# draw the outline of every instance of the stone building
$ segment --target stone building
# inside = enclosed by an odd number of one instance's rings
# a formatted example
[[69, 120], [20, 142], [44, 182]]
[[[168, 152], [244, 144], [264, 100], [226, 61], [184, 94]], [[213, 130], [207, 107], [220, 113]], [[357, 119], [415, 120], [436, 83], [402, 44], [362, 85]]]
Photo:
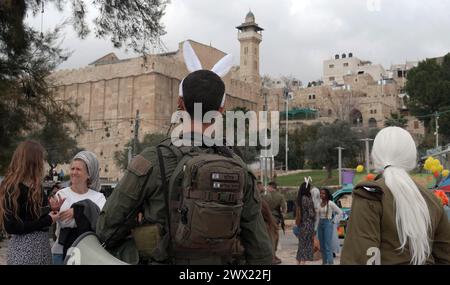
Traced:
[[[407, 71], [417, 65], [417, 63], [409, 63], [398, 65], [394, 65], [386, 72], [381, 65], [361, 64], [369, 61], [362, 61], [350, 55], [341, 59], [337, 54], [335, 60], [324, 60], [324, 68], [323, 83], [305, 88], [294, 90], [294, 100], [290, 103], [291, 109], [305, 109], [314, 111], [316, 115], [304, 120], [293, 120], [290, 125], [290, 130], [300, 127], [304, 124], [311, 124], [319, 122], [332, 122], [337, 119], [348, 120], [357, 128], [383, 128], [385, 121], [392, 113], [403, 113], [408, 120], [408, 130], [419, 140], [425, 133], [423, 124], [416, 118], [408, 115], [406, 111], [404, 90]], [[340, 71], [333, 73], [329, 73], [332, 68]], [[350, 62], [344, 69], [343, 62]], [[332, 74], [334, 78], [328, 78]]]
[[[142, 139], [145, 134], [154, 133], [166, 133], [169, 127], [172, 114], [176, 111], [179, 86], [180, 82], [188, 73], [182, 55], [182, 42], [177, 50], [169, 53], [148, 55], [145, 60], [141, 57], [125, 59], [120, 59], [113, 53], [108, 54], [90, 64], [85, 68], [58, 71], [51, 75], [54, 86], [53, 90], [58, 99], [71, 101], [77, 103], [77, 111], [86, 122], [88, 129], [81, 136], [76, 138], [80, 147], [93, 151], [98, 157], [101, 168], [100, 177], [109, 180], [119, 180], [121, 172], [114, 162], [114, 152], [123, 151], [126, 143], [134, 137], [135, 119], [139, 111], [139, 138]], [[223, 78], [226, 88], [226, 109], [237, 107], [244, 107], [250, 110], [258, 110], [261, 96], [259, 69], [259, 46], [262, 40], [262, 28], [257, 25], [253, 13], [249, 12], [246, 17], [244, 23], [237, 27], [238, 31], [238, 39], [241, 45], [240, 66], [236, 66]], [[189, 40], [204, 68], [209, 69], [227, 53], [216, 48]]]
[[348, 75], [358, 75], [369, 74], [376, 81], [380, 80], [381, 78], [386, 76], [386, 72], [384, 68], [379, 64], [373, 65], [371, 61], [364, 60], [354, 57], [352, 53], [347, 54], [343, 53], [340, 57], [337, 53], [333, 59], [323, 61], [323, 81], [325, 85], [333, 85], [337, 84], [340, 85], [344, 84], [344, 77]]

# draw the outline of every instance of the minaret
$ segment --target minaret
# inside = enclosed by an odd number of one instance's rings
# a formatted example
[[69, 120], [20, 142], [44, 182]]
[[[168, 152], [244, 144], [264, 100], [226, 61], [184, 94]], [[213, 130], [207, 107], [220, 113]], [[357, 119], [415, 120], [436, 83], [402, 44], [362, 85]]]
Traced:
[[262, 34], [263, 28], [259, 27], [255, 22], [255, 17], [253, 13], [249, 11], [245, 18], [245, 22], [236, 28], [238, 29], [238, 39], [240, 42], [241, 47], [240, 52], [240, 76], [242, 80], [253, 83], [258, 83], [258, 85], [260, 81], [259, 64], [259, 45], [262, 40]]

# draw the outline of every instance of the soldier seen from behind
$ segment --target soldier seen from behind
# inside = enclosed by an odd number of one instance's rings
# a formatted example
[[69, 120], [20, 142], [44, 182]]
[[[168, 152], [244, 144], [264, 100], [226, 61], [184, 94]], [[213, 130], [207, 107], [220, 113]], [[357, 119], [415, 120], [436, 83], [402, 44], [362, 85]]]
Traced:
[[341, 258], [341, 264], [393, 265], [406, 264], [420, 265], [425, 264], [450, 264], [450, 224], [438, 199], [431, 190], [424, 189], [413, 181], [408, 173], [417, 166], [417, 149], [414, 141], [410, 133], [400, 127], [389, 127], [380, 131], [375, 138], [372, 153], [372, 157], [375, 168], [383, 172], [375, 180], [362, 182], [354, 187], [352, 209], [348, 225]]
[[[272, 264], [272, 247], [261, 212], [261, 200], [254, 175], [250, 172], [244, 162], [227, 147], [221, 146], [207, 146], [202, 139], [203, 132], [209, 125], [194, 119], [194, 104], [201, 104], [202, 117], [209, 111], [223, 110], [225, 91], [225, 86], [217, 72], [192, 67], [192, 58], [193, 50], [187, 42], [183, 51], [190, 73], [182, 82], [180, 87], [179, 108], [187, 111], [192, 120], [188, 129], [183, 125], [182, 138], [183, 145], [177, 148], [174, 144], [178, 141], [168, 138], [155, 147], [148, 148], [132, 159], [123, 177], [107, 201], [100, 215], [97, 226], [97, 233], [108, 251], [128, 263], [153, 264], [233, 264], [237, 258], [248, 264]], [[138, 213], [142, 213], [142, 219], [137, 220]], [[191, 130], [198, 130], [195, 134]]]
[[[283, 232], [285, 232], [284, 214], [288, 213], [287, 212], [287, 203], [284, 197], [277, 188], [277, 183], [273, 181], [268, 183], [268, 191], [263, 197], [269, 206], [278, 226], [282, 228]], [[278, 231], [274, 241], [275, 246], [274, 251], [276, 253], [278, 247], [279, 239], [279, 235]], [[275, 254], [274, 257], [273, 263], [278, 264], [282, 262]]]

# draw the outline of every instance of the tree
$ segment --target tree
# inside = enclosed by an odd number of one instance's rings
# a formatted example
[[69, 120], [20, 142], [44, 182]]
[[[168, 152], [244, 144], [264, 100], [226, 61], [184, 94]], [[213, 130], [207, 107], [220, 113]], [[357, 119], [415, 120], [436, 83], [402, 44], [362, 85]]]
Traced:
[[273, 79], [268, 75], [266, 74], [262, 76], [261, 79], [262, 86], [268, 88], [272, 88], [273, 86]]
[[[56, 27], [54, 31], [46, 34], [42, 34], [23, 23], [28, 11], [37, 14], [43, 4], [53, 3], [62, 12], [67, 4], [72, 4], [72, 16], [66, 23], [70, 22], [77, 32], [80, 38], [86, 37], [89, 31], [86, 21], [86, 0], [2, 0], [0, 4], [0, 149], [0, 172], [4, 171], [9, 161], [13, 150], [19, 141], [30, 135], [45, 141], [55, 141], [54, 137], [42, 138], [49, 133], [46, 126], [59, 127], [70, 126], [70, 132], [75, 136], [83, 130], [84, 126], [80, 116], [75, 113], [74, 104], [53, 97], [51, 90], [52, 83], [48, 77], [54, 69], [71, 54], [63, 50], [57, 44], [61, 27]], [[99, 15], [95, 21], [95, 35], [101, 38], [110, 37], [114, 47], [124, 46], [143, 53], [148, 49], [147, 43], [156, 43], [164, 32], [163, 27], [160, 23], [167, 1], [163, 0], [108, 1], [104, 0], [96, 0], [91, 2], [99, 11]], [[69, 142], [59, 144], [68, 146], [68, 154], [73, 150], [73, 145]]]
[[345, 148], [345, 152], [343, 156], [344, 165], [357, 156], [360, 147], [357, 143], [357, 138], [349, 123], [342, 121], [336, 121], [335, 123], [321, 126], [318, 130], [317, 137], [316, 139], [305, 144], [305, 150], [306, 158], [310, 159], [313, 162], [325, 166], [328, 173], [328, 178], [332, 178], [332, 169], [337, 167], [338, 161], [338, 152], [336, 148], [340, 146]]
[[[439, 64], [435, 59], [430, 59], [420, 62], [418, 66], [410, 70], [407, 76], [406, 91], [410, 98], [408, 104], [411, 114], [418, 117], [425, 125], [429, 132], [434, 122], [433, 114], [437, 112], [450, 110], [450, 53], [444, 57], [442, 64]], [[445, 114], [440, 116], [439, 123], [441, 127], [439, 131], [446, 136], [450, 136], [450, 114]]]
[[[260, 148], [256, 146], [249, 146], [249, 140], [247, 135], [251, 131], [256, 131], [249, 129], [249, 123], [247, 119], [245, 122], [245, 146], [237, 146], [238, 143], [237, 138], [237, 122], [235, 119], [234, 124], [234, 142], [227, 142], [232, 144], [232, 150], [242, 158], [244, 162], [249, 164], [255, 162], [259, 156], [259, 152]], [[248, 109], [244, 107], [235, 107], [230, 111], [237, 112], [243, 112], [245, 115], [248, 111]], [[226, 134], [226, 124], [227, 120], [226, 116], [226, 112], [224, 112], [223, 116], [224, 132], [223, 130], [224, 137]]]
[[76, 153], [82, 150], [77, 145], [77, 141], [72, 137], [70, 129], [64, 124], [64, 120], [59, 120], [58, 116], [54, 116], [48, 120], [43, 128], [31, 134], [30, 138], [38, 140], [43, 145], [47, 152], [47, 162], [50, 167], [50, 173], [58, 164], [69, 163]]
[[94, 33], [97, 38], [107, 38], [109, 37], [114, 47], [119, 48], [121, 47], [130, 48], [137, 52], [143, 53], [147, 52], [149, 48], [148, 43], [155, 44], [159, 44], [159, 37], [165, 34], [164, 28], [160, 21], [164, 13], [168, 0], [154, 0], [150, 1], [146, 0], [120, 1], [94, 0], [95, 1], [79, 0], [6, 0], [0, 2], [0, 10], [6, 11], [4, 15], [9, 17], [4, 19], [11, 27], [14, 32], [9, 35], [15, 35], [15, 42], [20, 46], [20, 43], [25, 41], [29, 28], [23, 24], [23, 19], [27, 12], [32, 12], [35, 16], [41, 9], [42, 5], [54, 4], [57, 9], [61, 12], [67, 9], [69, 3], [71, 7], [71, 17], [66, 21], [72, 24], [79, 37], [83, 39], [90, 33], [90, 29], [86, 21], [87, 5], [94, 9], [98, 10], [99, 14], [94, 20]]
[[391, 113], [389, 118], [385, 118], [385, 127], [395, 126], [403, 128], [406, 128], [407, 126], [408, 121], [402, 114], [396, 113]]
[[[157, 146], [166, 136], [163, 134], [157, 133], [153, 133], [155, 134], [146, 134], [141, 142], [137, 141], [137, 149], [136, 153], [138, 153], [142, 152], [145, 148]], [[128, 164], [129, 154], [129, 148], [133, 145], [134, 141], [132, 138], [125, 146], [124, 150], [120, 151], [116, 151], [114, 154], [114, 158], [115, 164], [123, 170], [127, 168]]]
[[[18, 43], [15, 39], [8, 36], [9, 31], [7, 27], [3, 26], [0, 30], [0, 109], [0, 147], [2, 151], [0, 155], [0, 173], [6, 169], [13, 151], [19, 141], [23, 140], [33, 132], [38, 131], [48, 124], [71, 124], [74, 134], [83, 131], [84, 125], [80, 117], [75, 112], [74, 105], [64, 100], [58, 100], [54, 97], [50, 88], [48, 77], [58, 64], [67, 59], [68, 54], [55, 44], [60, 32], [59, 26], [55, 31], [41, 36], [35, 32], [27, 30], [25, 42]], [[42, 135], [48, 133], [44, 131]]]
[[358, 109], [360, 105], [357, 97], [359, 97], [361, 93], [352, 91], [344, 90], [329, 91], [326, 97], [330, 103], [330, 106], [333, 112], [333, 114], [338, 120], [343, 121], [349, 121], [349, 123], [352, 119], [352, 112]]
[[281, 76], [280, 78], [282, 82], [283, 82], [285, 87], [289, 88], [290, 90], [295, 89], [296, 89], [302, 86], [303, 84], [300, 80], [296, 78], [292, 75], [287, 75], [289, 76]]
[[[288, 138], [288, 149], [289, 147], [288, 157], [289, 169], [302, 169], [304, 168], [306, 156], [305, 151], [305, 144], [316, 139], [318, 130], [321, 126], [319, 123], [311, 126], [304, 125], [300, 130], [296, 129], [294, 132], [290, 132]], [[275, 161], [281, 164], [285, 165], [285, 132], [280, 132], [279, 147], [279, 154], [275, 157]]]

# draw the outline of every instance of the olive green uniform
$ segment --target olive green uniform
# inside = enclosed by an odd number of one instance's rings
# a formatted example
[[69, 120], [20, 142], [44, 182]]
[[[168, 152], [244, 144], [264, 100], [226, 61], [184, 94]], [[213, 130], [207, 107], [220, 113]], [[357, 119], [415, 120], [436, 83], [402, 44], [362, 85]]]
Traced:
[[[287, 208], [287, 204], [285, 199], [283, 195], [278, 191], [273, 191], [271, 192], [267, 192], [264, 196], [263, 194], [263, 199], [267, 202], [271, 210], [271, 212], [277, 223], [277, 225], [281, 225], [284, 231], [284, 221], [283, 214], [286, 210]], [[279, 241], [279, 232], [277, 231], [276, 235], [273, 242], [274, 246], [274, 257], [277, 250]]]
[[[128, 259], [123, 253], [124, 243], [128, 251], [132, 250], [133, 240], [129, 238], [131, 231], [136, 225], [136, 211], [142, 212], [146, 223], [161, 225], [161, 239], [156, 250], [152, 254], [152, 261], [164, 263], [168, 261], [169, 257], [168, 249], [170, 241], [168, 233], [163, 229], [167, 228], [167, 208], [156, 147], [146, 149], [131, 161], [124, 175], [102, 209], [97, 225], [97, 233], [101, 241], [105, 243], [107, 249], [123, 259]], [[244, 204], [240, 221], [240, 231], [239, 236], [240, 242], [244, 249], [243, 258], [247, 264], [270, 264], [272, 260], [272, 247], [261, 212], [261, 201], [260, 194], [256, 187], [255, 177], [248, 170], [245, 180], [245, 185], [243, 201]], [[164, 161], [165, 177], [170, 178], [177, 165], [177, 157], [165, 147], [160, 147]], [[217, 264], [216, 257], [197, 257], [193, 258], [198, 262], [182, 260], [183, 264]], [[247, 170], [247, 166], [233, 153], [234, 158]], [[210, 148], [200, 147], [200, 152], [211, 152]], [[161, 144], [169, 145], [170, 138]], [[121, 250], [122, 254], [116, 252]]]
[[277, 191], [272, 191], [274, 192], [268, 192], [267, 194], [263, 195], [263, 199], [267, 202], [271, 210], [272, 214], [275, 218], [278, 224], [281, 222], [282, 218], [282, 213], [286, 211], [287, 205], [286, 201], [284, 197], [281, 193]]
[[[410, 252], [407, 245], [402, 253], [399, 249], [401, 245], [396, 225], [394, 196], [385, 183], [384, 178], [380, 178], [374, 181], [363, 182], [355, 186], [353, 193], [353, 199], [351, 213], [348, 225], [341, 258], [341, 264], [376, 264], [375, 252], [374, 249], [379, 249], [379, 257], [378, 262], [383, 265], [406, 264], [410, 264], [411, 258]], [[431, 255], [427, 260], [427, 264], [450, 264], [450, 225], [439, 200], [434, 195], [431, 191], [418, 187], [427, 204], [430, 213], [431, 223], [430, 241]]]

